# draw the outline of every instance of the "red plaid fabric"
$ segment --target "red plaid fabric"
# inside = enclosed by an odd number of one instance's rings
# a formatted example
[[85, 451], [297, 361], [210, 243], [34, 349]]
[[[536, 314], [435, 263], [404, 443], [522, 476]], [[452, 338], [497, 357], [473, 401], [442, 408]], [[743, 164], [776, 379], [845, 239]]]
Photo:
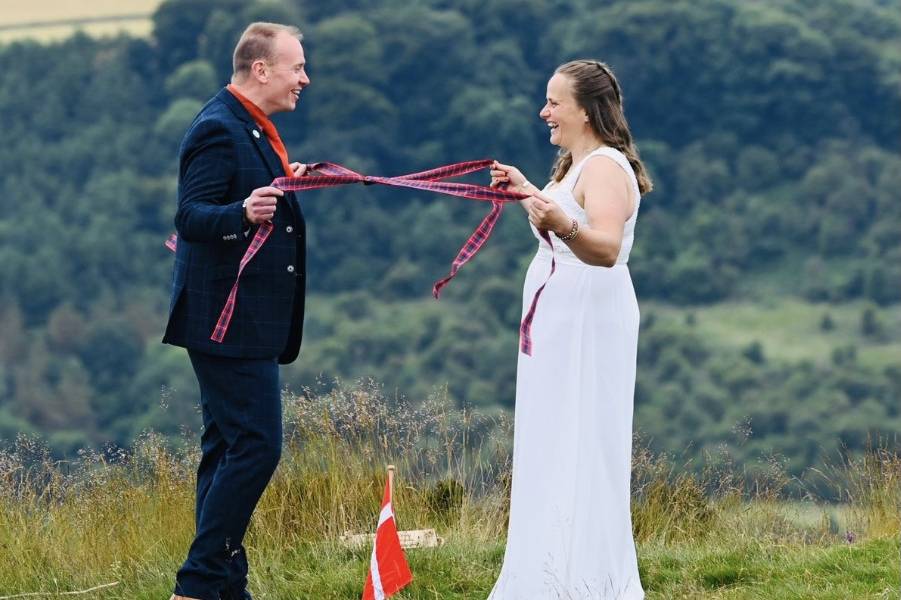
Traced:
[[319, 173], [297, 177], [283, 177], [274, 179], [272, 185], [286, 191], [302, 191], [355, 183], [372, 184], [380, 184], [431, 191], [481, 201], [508, 203], [520, 200], [528, 196], [502, 189], [478, 185], [453, 182], [445, 182], [441, 180], [476, 172], [489, 167], [494, 162], [489, 159], [448, 165], [421, 172], [391, 177], [368, 176], [357, 173], [341, 165], [325, 162], [308, 165], [308, 171], [315, 171]]
[[[284, 191], [304, 191], [349, 184], [378, 184], [423, 190], [492, 203], [492, 208], [457, 254], [448, 275], [435, 283], [433, 287], [433, 296], [439, 299], [442, 288], [454, 278], [460, 268], [475, 256], [489, 238], [505, 204], [521, 200], [529, 196], [501, 188], [454, 182], [447, 182], [442, 180], [475, 172], [488, 168], [494, 163], [492, 159], [484, 159], [453, 164], [415, 173], [391, 177], [371, 176], [363, 175], [341, 165], [325, 162], [308, 165], [308, 174], [301, 177], [278, 177], [270, 184]], [[237, 277], [211, 337], [213, 341], [221, 343], [227, 331], [234, 309], [241, 273], [246, 265], [262, 247], [272, 230], [271, 222], [261, 225], [241, 260]], [[547, 282], [533, 296], [530, 308], [520, 325], [520, 350], [531, 356], [532, 344], [530, 332], [539, 297]], [[177, 241], [173, 235], [165, 243], [174, 252]], [[550, 237], [546, 231], [540, 231], [543, 238], [553, 247]], [[553, 258], [548, 280], [555, 269], [555, 262]]]
[[450, 272], [446, 277], [436, 282], [433, 287], [433, 295], [435, 299], [439, 299], [441, 290], [456, 274], [460, 267], [471, 259], [481, 248], [490, 235], [495, 225], [498, 220], [504, 204], [497, 202], [493, 202], [492, 210], [485, 217], [458, 253], [452, 264]]
[[241, 275], [245, 267], [256, 254], [268, 238], [274, 228], [271, 222], [264, 222], [260, 226], [242, 258], [240, 262], [236, 279], [225, 303], [211, 337], [212, 340], [218, 343], [222, 343], [229, 326], [234, 310], [239, 283]]
[[552, 254], [550, 271], [545, 281], [536, 291], [533, 297], [529, 310], [521, 322], [520, 331], [520, 351], [531, 357], [532, 350], [531, 327], [537, 307], [539, 298], [551, 276], [555, 271], [555, 259], [553, 253], [553, 243], [547, 230], [539, 230], [539, 233], [546, 242], [551, 246]]

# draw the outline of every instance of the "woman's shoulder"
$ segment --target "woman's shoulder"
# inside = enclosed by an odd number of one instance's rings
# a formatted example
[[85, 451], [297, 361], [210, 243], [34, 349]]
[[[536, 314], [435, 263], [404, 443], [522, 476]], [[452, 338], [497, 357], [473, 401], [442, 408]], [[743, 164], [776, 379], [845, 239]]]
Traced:
[[606, 158], [620, 165], [629, 165], [628, 159], [623, 152], [611, 146], [602, 146], [589, 153], [589, 154], [585, 161], [586, 165], [593, 163], [606, 162], [602, 160], [598, 160], [599, 157]]
[[634, 214], [634, 209], [638, 202], [637, 183], [631, 166], [623, 153], [612, 147], [602, 147], [592, 152], [583, 162], [582, 173], [574, 190], [574, 195], [580, 203], [584, 205], [584, 194], [587, 187], [601, 186], [610, 189], [617, 189], [622, 191], [624, 200], [631, 206], [629, 214]]
[[618, 150], [609, 146], [605, 146], [595, 150], [588, 155], [584, 161], [581, 170], [590, 176], [619, 177], [629, 178], [630, 175], [634, 176], [631, 166], [624, 154]]

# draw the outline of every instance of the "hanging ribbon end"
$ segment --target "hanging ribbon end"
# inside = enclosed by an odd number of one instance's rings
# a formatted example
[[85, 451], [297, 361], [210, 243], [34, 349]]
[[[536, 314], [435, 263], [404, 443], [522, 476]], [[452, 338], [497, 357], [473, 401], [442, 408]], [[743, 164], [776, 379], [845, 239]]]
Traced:
[[210, 336], [210, 341], [219, 344], [225, 339], [225, 334], [228, 330], [228, 325], [231, 320], [230, 317], [228, 321], [216, 323], [216, 327], [213, 330], [213, 335]]
[[521, 336], [520, 343], [520, 352], [528, 356], [532, 357], [532, 346], [531, 341], [524, 336]]

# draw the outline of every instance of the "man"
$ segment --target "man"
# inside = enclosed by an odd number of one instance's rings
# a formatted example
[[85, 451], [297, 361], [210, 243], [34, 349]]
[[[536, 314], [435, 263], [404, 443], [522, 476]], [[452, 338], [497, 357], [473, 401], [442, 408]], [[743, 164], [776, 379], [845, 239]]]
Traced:
[[[293, 362], [300, 350], [305, 294], [305, 222], [297, 198], [269, 185], [275, 177], [304, 174], [306, 165], [288, 162], [285, 149], [268, 115], [294, 109], [302, 90], [308, 85], [301, 34], [296, 28], [272, 23], [252, 23], [244, 32], [235, 48], [233, 81], [206, 104], [187, 131], [180, 149], [178, 205], [175, 221], [178, 235], [169, 320], [163, 342], [186, 348], [200, 386], [203, 423], [202, 456], [197, 475], [196, 532], [187, 559], [177, 574], [173, 600], [251, 600], [246, 588], [248, 566], [242, 542], [254, 508], [278, 464], [281, 451], [282, 431], [278, 365]], [[273, 226], [269, 238], [243, 270], [231, 321], [221, 343], [210, 339], [238, 273], [239, 262], [262, 224], [268, 222]]]

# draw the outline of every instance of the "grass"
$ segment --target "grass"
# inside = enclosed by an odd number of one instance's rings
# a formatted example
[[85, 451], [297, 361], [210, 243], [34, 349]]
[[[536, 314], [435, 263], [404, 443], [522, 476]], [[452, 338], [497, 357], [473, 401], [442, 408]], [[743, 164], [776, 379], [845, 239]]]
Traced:
[[[705, 307], [682, 308], [656, 303], [645, 303], [643, 313], [656, 313], [662, 319], [693, 320], [698, 333], [718, 346], [743, 347], [755, 342], [760, 343], [766, 356], [775, 360], [797, 362], [805, 359], [819, 364], [828, 364], [834, 350], [853, 344], [857, 347], [857, 356], [860, 364], [879, 369], [898, 364], [901, 359], [901, 307], [874, 308], [882, 330], [878, 336], [864, 336], [861, 330], [862, 313], [869, 305], [863, 302], [817, 304], [790, 297], [776, 297], [766, 302], [724, 302]], [[833, 324], [832, 330], [824, 330], [820, 325], [827, 313]]]
[[[375, 384], [340, 387], [326, 396], [285, 396], [286, 446], [280, 468], [261, 502], [245, 543], [252, 565], [251, 588], [257, 599], [359, 599], [368, 562], [369, 547], [351, 551], [336, 541], [342, 532], [373, 530], [383, 485], [383, 465], [398, 465], [395, 505], [401, 529], [434, 527], [447, 542], [439, 548], [408, 551], [415, 580], [397, 599], [484, 599], [490, 590], [503, 558], [509, 472], [509, 422], [503, 416], [487, 417], [451, 409], [439, 394], [418, 406], [385, 397]], [[698, 598], [823, 599], [896, 598], [899, 587], [899, 492], [901, 456], [890, 448], [876, 448], [863, 459], [846, 461], [822, 473], [843, 501], [838, 507], [812, 499], [784, 499], [778, 481], [744, 490], [741, 474], [720, 470], [697, 474], [681, 469], [670, 457], [653, 454], [639, 443], [634, 457], [633, 517], [642, 577], [649, 599]], [[193, 530], [193, 442], [181, 448], [165, 448], [158, 437], [148, 433], [129, 451], [86, 452], [74, 462], [54, 463], [41, 443], [23, 438], [0, 456], [0, 597], [44, 591], [44, 598], [118, 581], [118, 585], [96, 591], [87, 597], [105, 599], [156, 599], [169, 597], [173, 575], [183, 559]]]

